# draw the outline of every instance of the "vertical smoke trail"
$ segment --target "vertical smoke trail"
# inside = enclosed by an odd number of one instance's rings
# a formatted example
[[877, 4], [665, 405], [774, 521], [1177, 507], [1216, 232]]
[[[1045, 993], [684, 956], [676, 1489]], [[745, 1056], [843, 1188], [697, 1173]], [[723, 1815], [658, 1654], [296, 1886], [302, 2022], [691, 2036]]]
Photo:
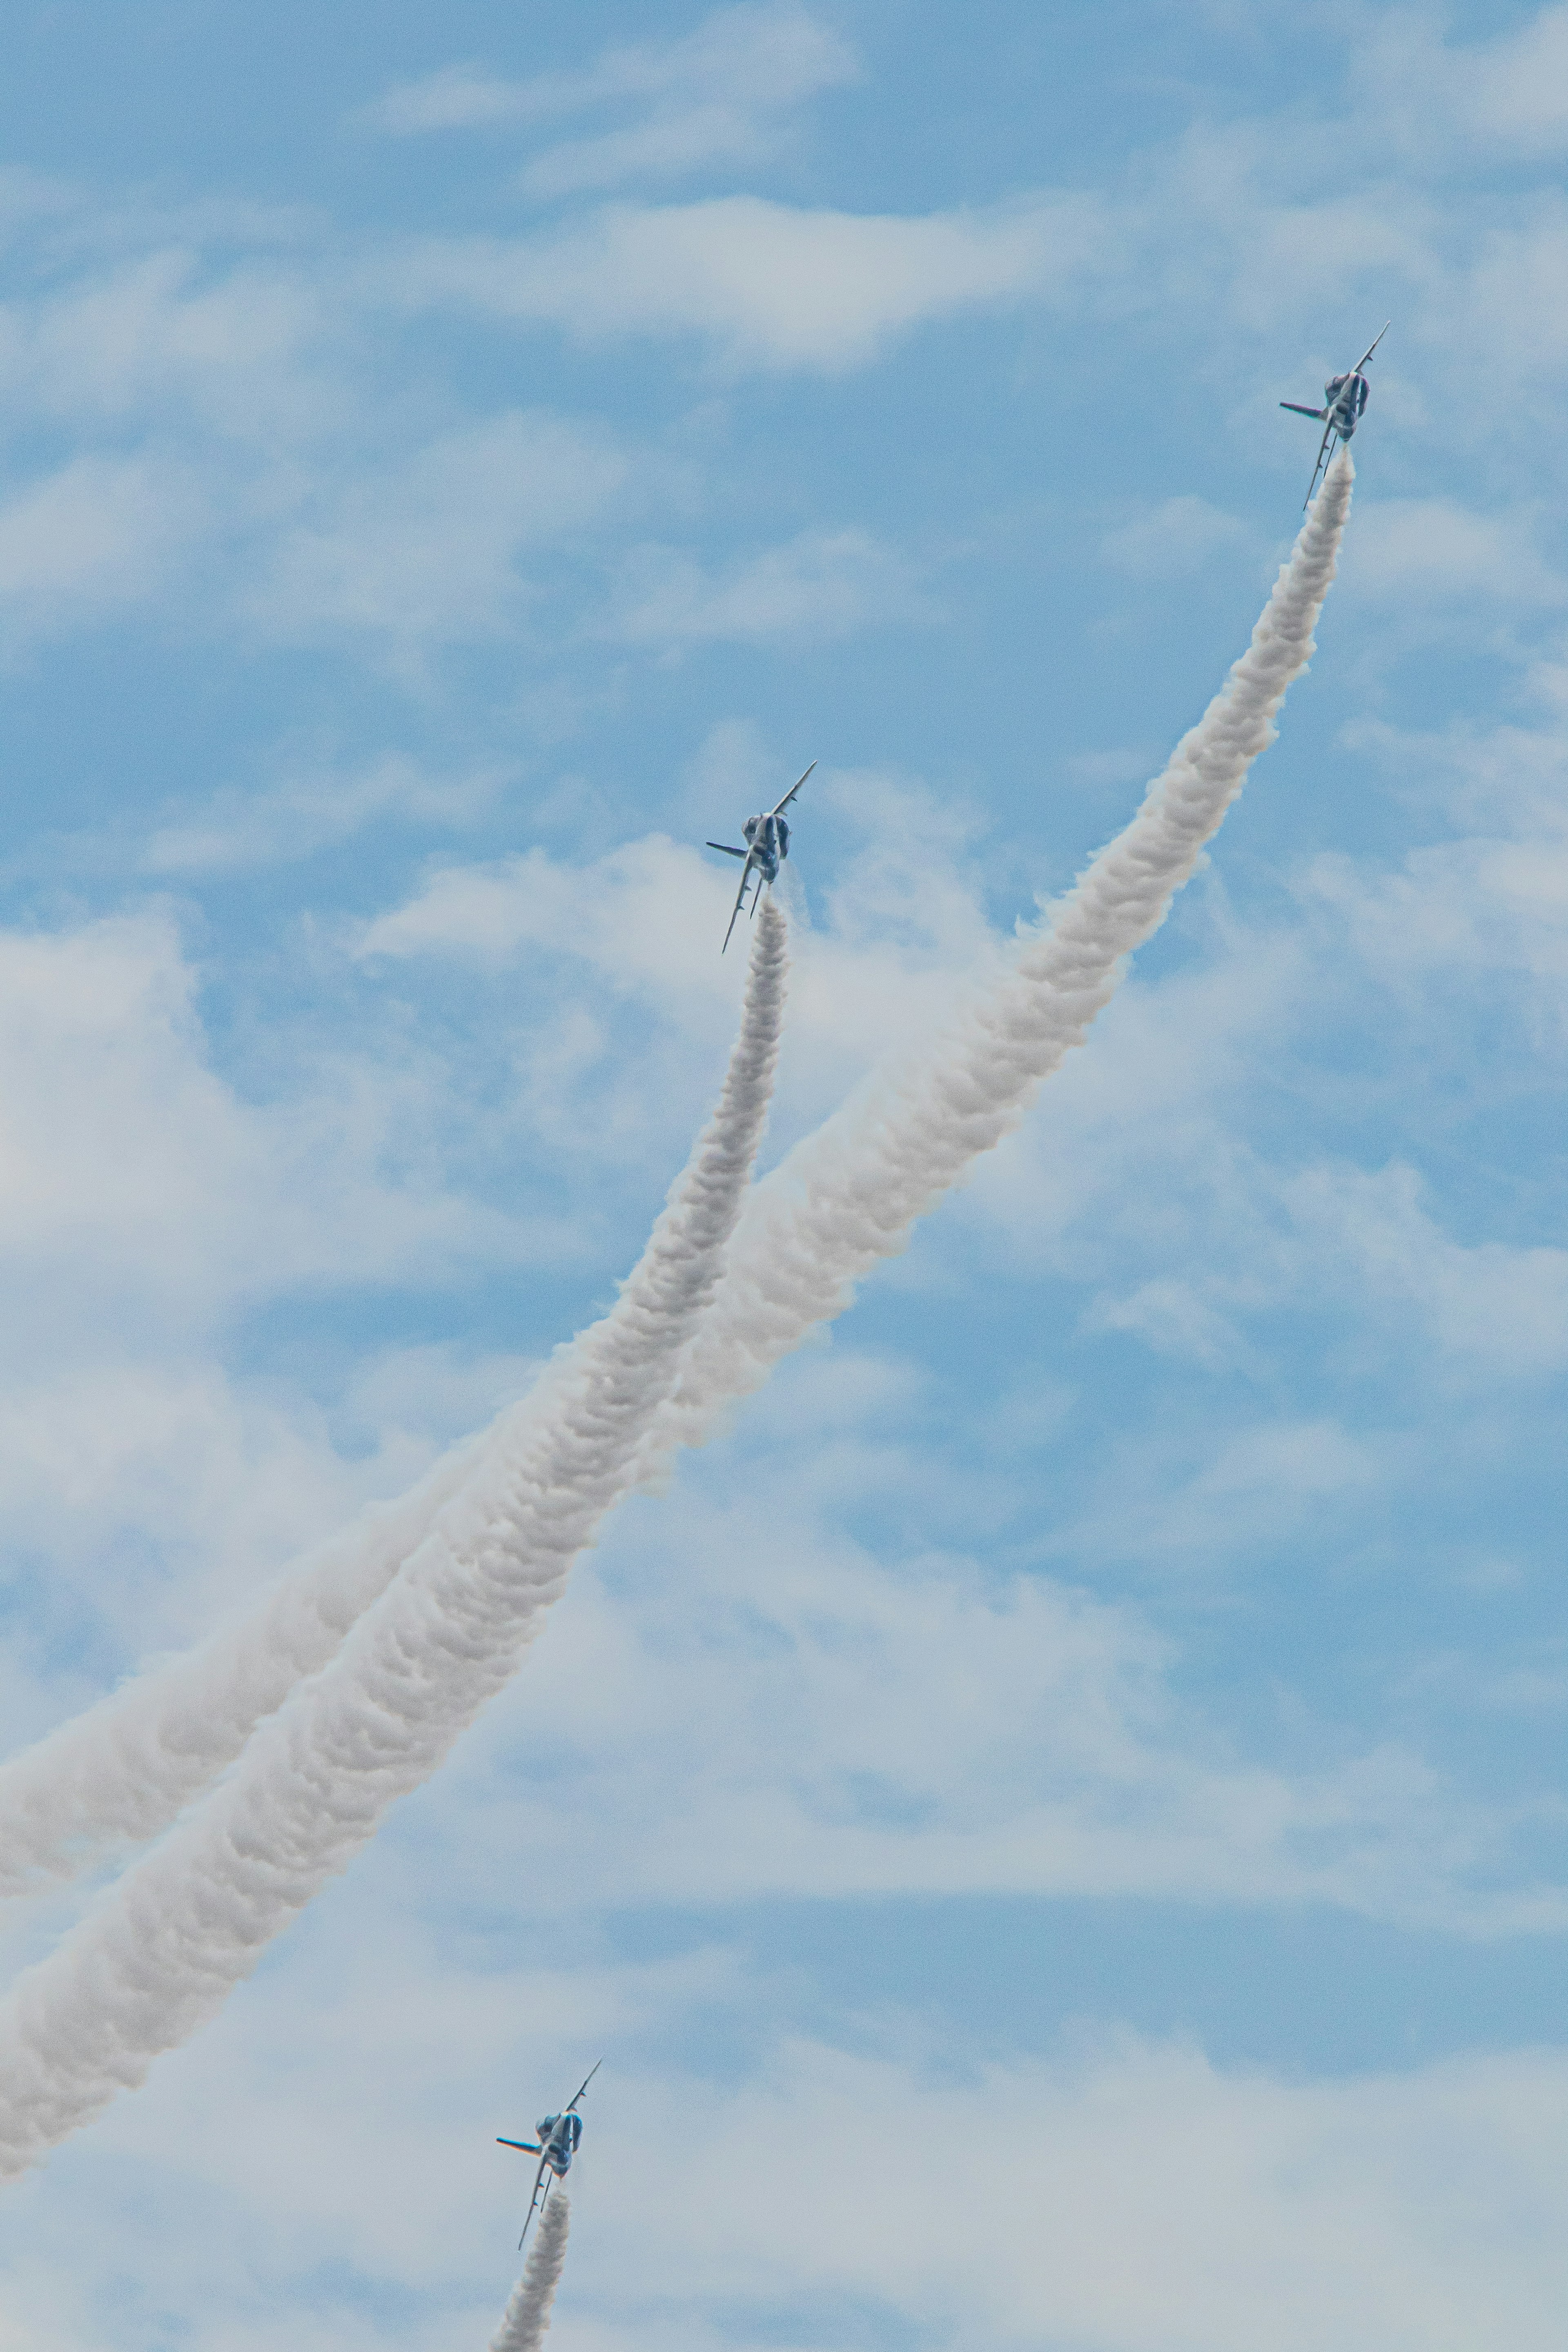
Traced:
[[539, 2352], [548, 2328], [552, 2308], [563, 2268], [570, 2220], [569, 2204], [563, 2189], [557, 2188], [542, 2212], [524, 2271], [511, 2294], [499, 2329], [491, 2340], [489, 2352]]
[[627, 1487], [639, 1445], [718, 1279], [763, 1134], [776, 1062], [787, 966], [785, 919], [770, 898], [759, 916], [742, 1024], [718, 1108], [671, 1195], [643, 1258], [609, 1317], [555, 1359], [510, 1442], [494, 1442], [388, 1590], [360, 1621], [330, 1665], [251, 1739], [234, 1774], [195, 1815], [127, 1874], [44, 1962], [23, 1973], [0, 2009], [0, 2177], [15, 2177], [211, 2016], [275, 1936], [371, 1838], [392, 1801], [426, 1779], [489, 1697], [508, 1680], [579, 1553]]
[[1157, 929], [1266, 746], [1289, 686], [1306, 666], [1350, 507], [1353, 467], [1342, 447], [1245, 652], [1200, 720], [1183, 740], [1131, 823], [1092, 862], [1043, 928], [1022, 941], [1009, 971], [898, 1079], [875, 1081], [802, 1143], [756, 1188], [731, 1249], [723, 1286], [694, 1343], [676, 1391], [649, 1438], [644, 1475], [656, 1478], [674, 1446], [700, 1444], [726, 1406], [755, 1390], [813, 1326], [843, 1311], [858, 1277], [905, 1246], [914, 1222], [1019, 1120], [1042, 1080], [1058, 1067], [1117, 989], [1128, 956]]

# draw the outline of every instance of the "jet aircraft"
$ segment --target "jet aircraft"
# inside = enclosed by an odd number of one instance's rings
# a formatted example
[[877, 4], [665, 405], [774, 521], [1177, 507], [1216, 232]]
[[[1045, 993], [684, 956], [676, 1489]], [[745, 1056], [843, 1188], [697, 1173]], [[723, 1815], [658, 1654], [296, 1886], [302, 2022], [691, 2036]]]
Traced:
[[781, 863], [787, 856], [790, 827], [782, 814], [816, 765], [816, 760], [772, 811], [747, 818], [742, 831], [748, 846], [744, 849], [710, 841], [705, 845], [745, 861], [739, 889], [721, 953], [725, 952], [749, 888], [754, 880], [750, 911], [753, 913], [763, 883], [775, 883]]
[[1331, 457], [1334, 441], [1346, 442], [1352, 436], [1367, 404], [1369, 389], [1363, 371], [1388, 329], [1389, 321], [1351, 372], [1331, 377], [1325, 386], [1325, 404], [1320, 408], [1282, 401], [1279, 406], [1325, 423], [1325, 430], [1305, 505], [1310, 506]]
[[564, 2110], [542, 2118], [537, 2126], [538, 2141], [531, 2143], [498, 2137], [498, 2144], [542, 2156], [529, 2210], [519, 2242], [520, 2251], [536, 2213], [542, 2211], [554, 2179], [564, 2178], [580, 2146], [584, 2122], [577, 2111], [579, 2103], [604, 2060], [599, 2061]]

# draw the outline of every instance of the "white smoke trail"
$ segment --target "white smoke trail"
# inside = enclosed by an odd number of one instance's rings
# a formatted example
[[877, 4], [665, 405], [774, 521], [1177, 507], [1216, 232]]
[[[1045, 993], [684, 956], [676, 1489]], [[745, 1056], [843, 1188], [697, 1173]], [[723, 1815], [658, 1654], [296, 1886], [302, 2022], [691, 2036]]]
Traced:
[[163, 1831], [237, 1759], [257, 1727], [278, 1710], [297, 1685], [329, 1664], [355, 1622], [383, 1593], [490, 1447], [515, 1446], [521, 1424], [542, 1417], [558, 1366], [489, 1431], [454, 1445], [404, 1496], [368, 1507], [339, 1537], [315, 1549], [248, 1612], [193, 1649], [133, 1678], [0, 1767], [0, 1897], [26, 1895], [45, 1879], [68, 1877], [89, 1867], [109, 1849], [142, 1844]]
[[[368, 1611], [329, 1668], [252, 1741], [233, 1780], [43, 1963], [25, 1975], [0, 2012], [0, 2175], [18, 2173], [213, 2013], [270, 1938], [372, 1835], [389, 1804], [435, 1769], [459, 1732], [508, 1677], [572, 1561], [626, 1486], [638, 1450], [645, 1466], [679, 1442], [699, 1442], [722, 1406], [751, 1391], [814, 1324], [842, 1310], [857, 1277], [903, 1245], [915, 1218], [1007, 1130], [1114, 990], [1125, 957], [1158, 926], [1271, 734], [1287, 688], [1306, 664], [1350, 502], [1352, 470], [1343, 454], [1331, 469], [1246, 653], [1121, 835], [1095, 859], [1045, 932], [1023, 942], [1011, 971], [895, 1090], [860, 1099], [798, 1150], [759, 1193], [731, 1253], [731, 1276], [703, 1320], [766, 1105], [763, 1081], [746, 1149], [719, 1149], [724, 1108], [664, 1222], [673, 1251], [650, 1244], [647, 1297], [630, 1286], [613, 1317], [552, 1369], [539, 1443], [491, 1449], [385, 1595]], [[747, 1022], [762, 1036], [770, 941], [776, 923], [777, 996], [782, 998], [783, 918], [769, 905], [749, 983]], [[679, 1391], [663, 1415], [676, 1355], [696, 1330]], [[744, 1028], [725, 1100], [746, 1057]], [[771, 1079], [777, 1006], [763, 1058]]]
[[359, 1622], [329, 1666], [251, 1739], [234, 1774], [193, 1817], [121, 1879], [48, 1958], [23, 1974], [0, 2009], [0, 2177], [15, 2177], [212, 2015], [274, 1937], [369, 1840], [391, 1802], [426, 1779], [489, 1697], [506, 1682], [578, 1553], [626, 1488], [642, 1435], [675, 1379], [679, 1357], [715, 1287], [761, 1140], [776, 1064], [787, 964], [786, 921], [770, 898], [759, 916], [741, 1029], [719, 1105], [613, 1313], [554, 1360], [507, 1442], [492, 1442], [386, 1593]]
[[113, 1845], [142, 1843], [160, 1832], [237, 1757], [258, 1723], [276, 1711], [297, 1684], [326, 1664], [358, 1619], [386, 1587], [473, 1465], [477, 1440], [452, 1449], [405, 1496], [365, 1509], [335, 1540], [314, 1550], [251, 1612], [194, 1649], [132, 1680], [0, 1768], [0, 1896], [26, 1893], [41, 1876], [68, 1876]]
[[[1156, 928], [1266, 743], [1286, 688], [1305, 663], [1349, 505], [1352, 467], [1341, 452], [1245, 656], [1150, 791], [1135, 821], [1096, 859], [1046, 931], [1026, 940], [1007, 978], [897, 1087], [883, 1080], [805, 1140], [758, 1191], [731, 1247], [724, 1283], [669, 1405], [646, 1447], [645, 1475], [657, 1478], [675, 1445], [700, 1444], [722, 1409], [754, 1390], [812, 1325], [841, 1312], [856, 1282], [880, 1258], [901, 1250], [920, 1213], [1019, 1119], [1038, 1083], [1056, 1067], [1115, 989], [1121, 960]], [[133, 1681], [0, 1769], [0, 1895], [23, 1891], [40, 1873], [68, 1874], [110, 1843], [142, 1842], [164, 1828], [238, 1756], [254, 1728], [335, 1654], [351, 1626], [382, 1593], [477, 1460], [473, 1444], [452, 1451], [409, 1496], [369, 1512], [342, 1538], [310, 1558], [254, 1614], [186, 1656]], [[478, 1445], [515, 1443], [516, 1413]]]
[[570, 2219], [568, 2201], [563, 2189], [555, 2189], [540, 2218], [528, 2260], [510, 2299], [500, 2327], [490, 2342], [489, 2352], [539, 2352], [548, 2328], [552, 2308], [563, 2268]]
[[813, 1327], [843, 1312], [863, 1274], [906, 1245], [915, 1221], [1020, 1119], [1042, 1080], [1058, 1067], [1116, 991], [1127, 957], [1158, 928], [1268, 743], [1289, 686], [1306, 667], [1350, 507], [1353, 468], [1343, 448], [1333, 463], [1244, 654], [1198, 723], [1184, 737], [1131, 824], [1094, 859], [1041, 929], [1022, 940], [1008, 974], [897, 1079], [875, 1081], [802, 1143], [755, 1190], [731, 1248], [724, 1282], [645, 1452], [645, 1476], [657, 1481], [675, 1446], [700, 1444], [726, 1407], [757, 1389]]

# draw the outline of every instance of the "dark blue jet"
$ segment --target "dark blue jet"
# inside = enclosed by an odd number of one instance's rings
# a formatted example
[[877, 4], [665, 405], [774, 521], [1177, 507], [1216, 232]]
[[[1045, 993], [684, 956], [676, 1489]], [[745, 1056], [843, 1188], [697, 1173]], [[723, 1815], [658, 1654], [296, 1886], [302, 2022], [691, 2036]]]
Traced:
[[1347, 442], [1353, 435], [1368, 403], [1369, 388], [1363, 371], [1387, 330], [1388, 322], [1352, 372], [1332, 377], [1325, 386], [1325, 404], [1321, 407], [1310, 407], [1289, 402], [1280, 402], [1281, 407], [1325, 423], [1325, 430], [1305, 505], [1310, 506], [1331, 457], [1335, 441]]
[[533, 2187], [532, 2198], [519, 2242], [520, 2251], [536, 2213], [542, 2211], [554, 2179], [565, 2178], [582, 2140], [583, 2119], [575, 2110], [603, 2060], [597, 2063], [565, 2110], [544, 2117], [537, 2124], [538, 2140], [532, 2144], [498, 2137], [498, 2144], [541, 2155], [542, 2159]]
[[710, 841], [705, 845], [745, 861], [739, 889], [721, 951], [726, 949], [746, 897], [747, 887], [754, 883], [750, 911], [753, 912], [763, 883], [775, 883], [781, 864], [787, 856], [791, 828], [782, 814], [816, 765], [815, 760], [791, 790], [772, 811], [747, 818], [742, 831], [747, 845], [744, 849]]

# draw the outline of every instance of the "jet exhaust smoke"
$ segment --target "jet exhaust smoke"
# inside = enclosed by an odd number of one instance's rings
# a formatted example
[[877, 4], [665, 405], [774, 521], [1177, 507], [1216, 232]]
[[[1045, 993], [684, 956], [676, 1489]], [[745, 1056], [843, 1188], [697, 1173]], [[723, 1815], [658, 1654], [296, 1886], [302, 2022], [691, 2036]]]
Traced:
[[479, 1440], [451, 1449], [407, 1495], [363, 1511], [337, 1538], [315, 1549], [250, 1612], [170, 1663], [136, 1676], [0, 1768], [0, 1896], [27, 1893], [41, 1878], [70, 1876], [111, 1846], [142, 1843], [163, 1831], [237, 1759], [258, 1723], [274, 1713], [299, 1682], [325, 1666], [364, 1611], [383, 1591], [471, 1469]]
[[47, 1959], [23, 1973], [0, 2008], [0, 2177], [15, 2177], [211, 2016], [279, 1931], [369, 1841], [391, 1803], [426, 1779], [485, 1703], [510, 1677], [578, 1554], [630, 1483], [641, 1438], [676, 1378], [679, 1360], [716, 1286], [762, 1138], [775, 1070], [787, 973], [787, 925], [771, 897], [759, 914], [742, 1022], [719, 1104], [612, 1313], [554, 1357], [533, 1396], [503, 1421], [383, 1597], [365, 1612], [328, 1666], [250, 1740], [231, 1780], [121, 1880]]
[[[1342, 448], [1245, 655], [1199, 724], [1183, 740], [1131, 825], [1094, 860], [1047, 929], [1022, 943], [1009, 975], [900, 1081], [870, 1087], [794, 1151], [756, 1193], [735, 1237], [722, 1286], [674, 1395], [645, 1444], [644, 1478], [655, 1481], [676, 1446], [700, 1444], [727, 1406], [753, 1391], [815, 1324], [837, 1315], [874, 1263], [902, 1249], [918, 1217], [1019, 1119], [1040, 1082], [1060, 1063], [1117, 987], [1122, 960], [1158, 926], [1266, 743], [1287, 688], [1305, 665], [1349, 507], [1353, 467]], [[131, 1682], [0, 1769], [0, 1895], [22, 1892], [42, 1874], [68, 1874], [110, 1844], [141, 1843], [162, 1831], [240, 1754], [251, 1734], [302, 1679], [325, 1667], [359, 1616], [377, 1600], [486, 1451], [543, 1401], [536, 1394], [485, 1437], [450, 1452], [409, 1495], [365, 1513], [342, 1538], [309, 1557], [250, 1616], [172, 1664]]]
[[1019, 1121], [1043, 1079], [1055, 1071], [1117, 989], [1128, 955], [1156, 930], [1268, 743], [1289, 686], [1306, 667], [1350, 507], [1353, 468], [1344, 449], [1335, 459], [1244, 654], [1201, 719], [1181, 741], [1130, 824], [1090, 864], [1043, 927], [1021, 940], [1009, 971], [900, 1076], [873, 1082], [795, 1149], [754, 1191], [730, 1251], [723, 1284], [646, 1448], [645, 1477], [656, 1481], [676, 1446], [700, 1444], [726, 1407], [754, 1391], [816, 1324], [836, 1318], [850, 1302], [855, 1283], [879, 1261], [904, 1249], [914, 1223]]
[[[679, 1444], [700, 1443], [724, 1407], [751, 1392], [813, 1326], [843, 1311], [860, 1276], [905, 1245], [913, 1222], [1008, 1130], [1114, 992], [1128, 955], [1156, 929], [1268, 742], [1288, 687], [1306, 665], [1349, 508], [1353, 468], [1341, 450], [1242, 658], [1120, 835], [1095, 857], [1044, 929], [1022, 940], [1010, 968], [900, 1080], [864, 1092], [792, 1153], [739, 1214], [772, 1088], [786, 966], [784, 916], [770, 898], [760, 914], [742, 1025], [720, 1107], [612, 1315], [554, 1358], [538, 1389], [440, 1485], [448, 1465], [401, 1507], [416, 1539], [400, 1570], [383, 1545], [361, 1591], [386, 1581], [325, 1668], [251, 1738], [233, 1776], [0, 2003], [0, 2177], [17, 2175], [214, 2013], [271, 1938], [371, 1837], [395, 1798], [419, 1785], [510, 1674], [605, 1512]], [[359, 1573], [343, 1552], [343, 1591]], [[433, 1517], [419, 1537], [421, 1491]]]
[[491, 2340], [489, 2352], [538, 2352], [548, 2328], [552, 2305], [563, 2268], [570, 2219], [568, 2200], [559, 2187], [548, 2200], [538, 2221], [529, 2258], [510, 2299], [500, 2327]]

